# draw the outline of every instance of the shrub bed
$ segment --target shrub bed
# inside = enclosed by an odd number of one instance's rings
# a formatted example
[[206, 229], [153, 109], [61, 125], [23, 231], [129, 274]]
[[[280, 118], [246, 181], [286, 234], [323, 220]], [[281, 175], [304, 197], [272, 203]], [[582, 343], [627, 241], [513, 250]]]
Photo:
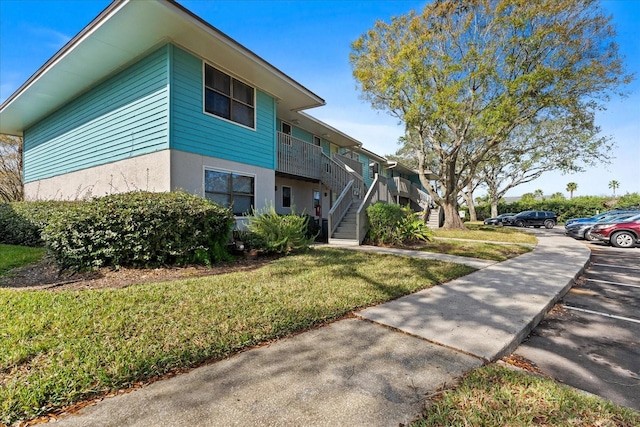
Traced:
[[234, 218], [229, 210], [197, 196], [182, 192], [167, 193], [133, 192], [112, 195], [77, 204], [52, 216], [42, 235], [50, 252], [61, 267], [78, 269], [105, 266], [132, 266], [136, 267], [194, 263], [209, 263], [227, 258], [226, 245]]
[[283, 215], [278, 214], [273, 205], [270, 205], [260, 210], [254, 210], [248, 218], [247, 230], [248, 230], [255, 249], [261, 250], [267, 253], [277, 253], [284, 254], [295, 251], [307, 249], [317, 236], [317, 232], [313, 235], [314, 229], [310, 224], [311, 218], [306, 215], [299, 215], [293, 212], [291, 214]]
[[369, 231], [369, 241], [374, 244], [382, 244], [403, 245], [418, 240], [426, 241], [430, 240], [431, 232], [423, 219], [409, 208], [400, 206], [395, 204], [388, 204], [379, 202], [370, 206], [366, 210], [370, 226]]
[[43, 229], [49, 222], [52, 216], [60, 211], [64, 211], [70, 207], [83, 203], [84, 202], [54, 201], [40, 201], [36, 202], [22, 202], [4, 203], [0, 204], [0, 243], [24, 246], [36, 247], [44, 245], [41, 235]]

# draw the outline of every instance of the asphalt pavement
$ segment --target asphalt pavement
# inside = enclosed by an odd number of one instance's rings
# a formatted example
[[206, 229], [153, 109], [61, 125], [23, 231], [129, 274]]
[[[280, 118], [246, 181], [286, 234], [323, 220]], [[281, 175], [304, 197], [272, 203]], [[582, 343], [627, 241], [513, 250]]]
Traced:
[[[477, 262], [478, 271], [442, 285], [355, 313], [355, 317], [343, 320], [260, 347], [243, 352], [226, 359], [118, 396], [108, 398], [58, 419], [57, 423], [64, 426], [216, 426], [220, 425], [309, 426], [396, 426], [410, 422], [421, 413], [430, 396], [442, 387], [453, 383], [466, 372], [510, 353], [535, 326], [549, 309], [566, 293], [589, 259], [589, 249], [579, 242], [567, 238], [552, 230], [531, 230], [538, 236], [538, 244], [532, 252], [501, 263]], [[436, 258], [438, 254], [409, 254], [404, 255]], [[467, 263], [475, 261], [469, 259], [447, 258]], [[360, 246], [359, 250], [380, 250]]]
[[640, 315], [640, 249], [621, 249], [604, 246], [600, 243], [589, 243], [592, 253], [589, 265], [575, 285], [515, 352], [535, 364], [545, 373], [561, 382], [608, 399], [618, 404], [640, 410]]

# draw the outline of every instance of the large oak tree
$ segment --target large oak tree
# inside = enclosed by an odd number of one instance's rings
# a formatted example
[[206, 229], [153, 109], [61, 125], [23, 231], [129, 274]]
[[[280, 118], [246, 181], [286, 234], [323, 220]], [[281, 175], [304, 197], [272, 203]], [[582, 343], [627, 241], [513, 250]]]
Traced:
[[477, 173], [479, 180], [487, 186], [492, 218], [498, 215], [498, 203], [509, 190], [519, 185], [535, 180], [545, 172], [556, 170], [564, 173], [585, 171], [585, 166], [593, 166], [609, 162], [611, 149], [610, 138], [599, 135], [598, 127], [584, 128], [566, 120], [537, 122], [535, 120], [525, 125], [519, 126], [512, 131], [509, 136], [502, 144], [500, 152], [489, 156], [481, 163]]
[[[533, 121], [565, 121], [575, 128], [594, 129], [594, 115], [631, 77], [625, 74], [623, 63], [613, 39], [615, 34], [609, 18], [604, 15], [595, 0], [439, 0], [426, 5], [422, 12], [392, 18], [389, 24], [381, 21], [352, 44], [351, 65], [363, 97], [375, 108], [386, 111], [403, 122], [408, 133], [404, 140], [417, 159], [421, 182], [445, 213], [445, 227], [463, 228], [457, 207], [457, 196], [477, 174], [477, 167], [492, 156], [500, 155], [512, 131]], [[424, 173], [431, 158], [436, 158], [439, 192], [435, 192]]]

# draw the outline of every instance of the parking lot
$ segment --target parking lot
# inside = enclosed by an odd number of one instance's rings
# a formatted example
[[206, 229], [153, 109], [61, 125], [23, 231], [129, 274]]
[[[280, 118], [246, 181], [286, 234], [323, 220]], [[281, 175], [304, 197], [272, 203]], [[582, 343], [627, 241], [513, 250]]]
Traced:
[[525, 341], [516, 349], [515, 354], [531, 361], [546, 374], [561, 382], [611, 400], [618, 404], [640, 410], [640, 248], [628, 249], [618, 249], [599, 243], [586, 243], [592, 251], [590, 262], [584, 273], [565, 297], [552, 310]]

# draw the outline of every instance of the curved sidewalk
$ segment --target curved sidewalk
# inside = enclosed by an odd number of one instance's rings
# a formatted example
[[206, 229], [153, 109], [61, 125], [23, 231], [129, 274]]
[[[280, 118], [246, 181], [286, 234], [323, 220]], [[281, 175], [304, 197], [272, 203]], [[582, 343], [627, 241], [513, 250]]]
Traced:
[[357, 318], [346, 319], [258, 348], [247, 351], [167, 380], [159, 381], [127, 394], [106, 399], [82, 409], [76, 414], [59, 418], [56, 424], [66, 426], [217, 426], [221, 425], [306, 426], [396, 426], [408, 423], [420, 414], [430, 395], [468, 371], [508, 353], [530, 331], [557, 299], [567, 291], [588, 260], [590, 251], [582, 244], [559, 234], [548, 232], [536, 232], [539, 242], [534, 251], [504, 262], [487, 266], [463, 278], [356, 313]]
[[590, 256], [590, 250], [584, 245], [557, 232], [535, 230], [539, 243], [533, 251], [500, 263], [496, 263], [462, 278], [359, 312], [358, 317], [388, 326], [438, 344], [478, 357], [486, 361], [492, 361], [512, 352], [549, 310], [571, 287], [574, 279], [581, 273]]

